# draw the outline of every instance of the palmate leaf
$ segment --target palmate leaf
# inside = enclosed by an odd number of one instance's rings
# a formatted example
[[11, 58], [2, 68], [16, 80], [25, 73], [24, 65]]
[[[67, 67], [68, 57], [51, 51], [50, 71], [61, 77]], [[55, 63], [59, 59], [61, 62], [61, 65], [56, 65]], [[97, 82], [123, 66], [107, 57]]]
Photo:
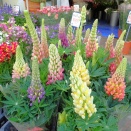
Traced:
[[105, 67], [102, 67], [98, 68], [98, 69], [94, 71], [94, 69], [91, 73], [90, 71], [90, 76], [92, 77], [96, 77], [103, 76], [106, 72], [106, 68]]
[[76, 122], [78, 130], [79, 128], [83, 131], [86, 131], [90, 129], [88, 128], [95, 128], [101, 126], [101, 124], [99, 122], [100, 118], [100, 114], [96, 114], [92, 115], [88, 120], [88, 116], [86, 113], [86, 117], [87, 118], [83, 119], [80, 117], [76, 118]]
[[75, 129], [71, 129], [74, 127], [68, 127], [66, 123], [64, 124], [60, 124], [62, 125], [58, 126], [57, 131], [73, 131]]
[[7, 71], [1, 74], [0, 75], [0, 83], [2, 84], [9, 83], [12, 79], [12, 78], [8, 70], [5, 70]]
[[100, 121], [102, 129], [102, 131], [117, 131], [118, 129], [117, 123], [118, 121], [116, 117], [115, 119], [115, 117], [111, 115], [111, 116], [108, 117], [110, 118], [104, 117], [100, 120]]
[[60, 46], [58, 52], [59, 50], [59, 55], [62, 56], [65, 54], [68, 55], [72, 53], [75, 49], [72, 47], [74, 46], [70, 46], [70, 48], [67, 48]]
[[58, 90], [66, 92], [71, 88], [68, 86], [68, 81], [67, 80], [63, 80], [61, 81], [56, 81], [56, 84], [55, 82], [54, 87]]

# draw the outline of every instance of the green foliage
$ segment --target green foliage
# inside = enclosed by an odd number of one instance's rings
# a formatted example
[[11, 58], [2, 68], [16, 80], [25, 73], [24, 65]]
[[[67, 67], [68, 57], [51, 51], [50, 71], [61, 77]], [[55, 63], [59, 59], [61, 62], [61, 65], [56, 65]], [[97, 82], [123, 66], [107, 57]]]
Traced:
[[[131, 93], [131, 80], [130, 76], [131, 70], [131, 66], [129, 63], [127, 67], [125, 82], [126, 80], [126, 87], [125, 93], [126, 91], [125, 99], [120, 102], [114, 100], [110, 95], [110, 97], [105, 93], [104, 86], [108, 78], [110, 77], [109, 68], [110, 63], [114, 61], [114, 59], [107, 60], [109, 57], [109, 52], [106, 52], [104, 48], [99, 47], [97, 52], [94, 52], [93, 57], [88, 59], [86, 58], [85, 49], [86, 45], [82, 43], [81, 36], [83, 34], [78, 34], [80, 41], [76, 46], [72, 45], [68, 48], [63, 47], [58, 44], [58, 38], [56, 37], [52, 39], [48, 37], [48, 43], [58, 45], [58, 52], [59, 52], [64, 70], [64, 79], [60, 81], [56, 81], [56, 82], [50, 85], [46, 85], [48, 74], [48, 70], [49, 58], [44, 59], [39, 66], [41, 83], [45, 90], [45, 95], [44, 100], [43, 98], [39, 104], [36, 100], [33, 104], [33, 106], [30, 106], [30, 99], [29, 101], [27, 90], [30, 85], [31, 81], [30, 76], [26, 78], [22, 78], [13, 82], [11, 76], [14, 60], [14, 56], [10, 61], [6, 62], [0, 64], [0, 84], [3, 86], [0, 86], [0, 100], [4, 105], [5, 112], [8, 118], [12, 121], [20, 123], [25, 122], [30, 122], [30, 124], [35, 124], [35, 126], [46, 126], [49, 130], [53, 130], [53, 127], [57, 126], [57, 131], [117, 131], [118, 125], [119, 120], [122, 118], [124, 113], [130, 113]], [[79, 49], [82, 57], [84, 61], [89, 72], [90, 78], [91, 83], [89, 87], [92, 90], [91, 95], [94, 99], [93, 102], [96, 106], [97, 112], [90, 117], [86, 113], [86, 118], [82, 119], [77, 113], [75, 113], [73, 101], [71, 94], [70, 81], [69, 79], [73, 64], [74, 60], [75, 52]], [[33, 45], [29, 46], [30, 50], [27, 50], [28, 45], [24, 42], [20, 42], [20, 46], [24, 55], [24, 58], [31, 68], [31, 59], [30, 61], [32, 50], [32, 46]], [[62, 112], [65, 111], [67, 115], [67, 118], [65, 122], [61, 124], [57, 123], [58, 117], [59, 112]], [[58, 23], [59, 20], [54, 20], [53, 16], [49, 17], [44, 15], [45, 25], [54, 24]], [[64, 15], [67, 23], [69, 22], [71, 13]], [[17, 17], [17, 22], [21, 25], [23, 25], [25, 21], [21, 22], [21, 18]], [[60, 19], [64, 16], [61, 14]], [[35, 25], [39, 25], [41, 22]], [[66, 19], [65, 17], [70, 17]], [[39, 18], [43, 16], [41, 15]]]
[[58, 19], [53, 18], [56, 16], [53, 14], [50, 16], [43, 14], [39, 14], [40, 19], [41, 18], [44, 18], [45, 22], [45, 25], [55, 25], [59, 23], [62, 17], [63, 18], [67, 21], [65, 21], [65, 25], [68, 25], [71, 20], [72, 15], [72, 11], [71, 11], [67, 13], [64, 12], [60, 13], [59, 14]]
[[30, 82], [31, 80], [29, 76], [28, 78], [24, 79], [17, 80], [15, 83], [12, 83], [5, 87], [2, 88], [6, 88], [3, 93], [4, 95], [5, 93], [5, 100], [1, 101], [5, 104], [4, 108], [7, 116], [11, 121], [22, 123], [23, 122], [28, 122], [35, 123], [36, 126], [40, 126], [47, 123], [51, 118], [54, 110], [56, 106], [56, 105], [54, 102], [58, 96], [53, 95], [53, 88], [47, 88], [46, 91], [46, 95], [45, 99], [44, 99], [39, 103], [35, 101], [34, 105], [32, 106], [29, 105], [30, 103], [29, 99], [27, 97], [27, 90], [30, 85]]

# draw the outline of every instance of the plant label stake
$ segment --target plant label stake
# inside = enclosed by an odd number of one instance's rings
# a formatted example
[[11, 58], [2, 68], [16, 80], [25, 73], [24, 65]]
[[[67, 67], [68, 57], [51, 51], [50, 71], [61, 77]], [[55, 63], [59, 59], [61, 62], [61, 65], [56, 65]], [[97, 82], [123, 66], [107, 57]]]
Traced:
[[79, 28], [81, 21], [81, 14], [78, 12], [74, 12], [72, 16], [71, 23], [72, 28], [73, 26], [73, 33], [77, 27], [78, 28]]
[[130, 11], [128, 16], [127, 19], [127, 24], [129, 24], [129, 26], [126, 36], [125, 40], [126, 42], [131, 28], [131, 11]]
[[13, 13], [17, 15], [17, 13], [18, 15], [20, 11], [20, 7], [18, 5], [14, 5], [13, 8]]

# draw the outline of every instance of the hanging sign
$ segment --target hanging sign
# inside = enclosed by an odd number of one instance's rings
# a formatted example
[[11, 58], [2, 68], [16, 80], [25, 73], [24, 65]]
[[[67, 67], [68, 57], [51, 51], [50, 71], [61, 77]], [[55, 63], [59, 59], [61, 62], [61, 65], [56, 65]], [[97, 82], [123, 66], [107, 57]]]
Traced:
[[130, 11], [128, 16], [127, 19], [127, 23], [130, 24], [131, 24], [131, 11]]
[[71, 22], [71, 26], [77, 27], [77, 29], [80, 25], [81, 19], [81, 14], [77, 12], [74, 12], [72, 16]]
[[20, 8], [18, 5], [14, 5], [13, 8], [13, 13], [15, 14], [19, 14]]

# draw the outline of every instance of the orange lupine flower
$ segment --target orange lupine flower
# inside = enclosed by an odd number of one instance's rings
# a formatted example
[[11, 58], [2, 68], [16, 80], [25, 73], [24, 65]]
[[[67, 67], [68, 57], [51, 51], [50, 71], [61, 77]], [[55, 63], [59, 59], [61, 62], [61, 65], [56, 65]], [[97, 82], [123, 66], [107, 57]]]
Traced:
[[105, 88], [105, 92], [110, 96], [111, 94], [113, 97], [113, 99], [118, 99], [118, 101], [119, 101], [123, 100], [125, 95], [125, 91], [126, 85], [124, 81], [125, 74], [127, 62], [127, 60], [128, 59], [124, 58], [123, 59], [113, 75], [111, 76], [113, 77], [109, 78], [104, 87]]

